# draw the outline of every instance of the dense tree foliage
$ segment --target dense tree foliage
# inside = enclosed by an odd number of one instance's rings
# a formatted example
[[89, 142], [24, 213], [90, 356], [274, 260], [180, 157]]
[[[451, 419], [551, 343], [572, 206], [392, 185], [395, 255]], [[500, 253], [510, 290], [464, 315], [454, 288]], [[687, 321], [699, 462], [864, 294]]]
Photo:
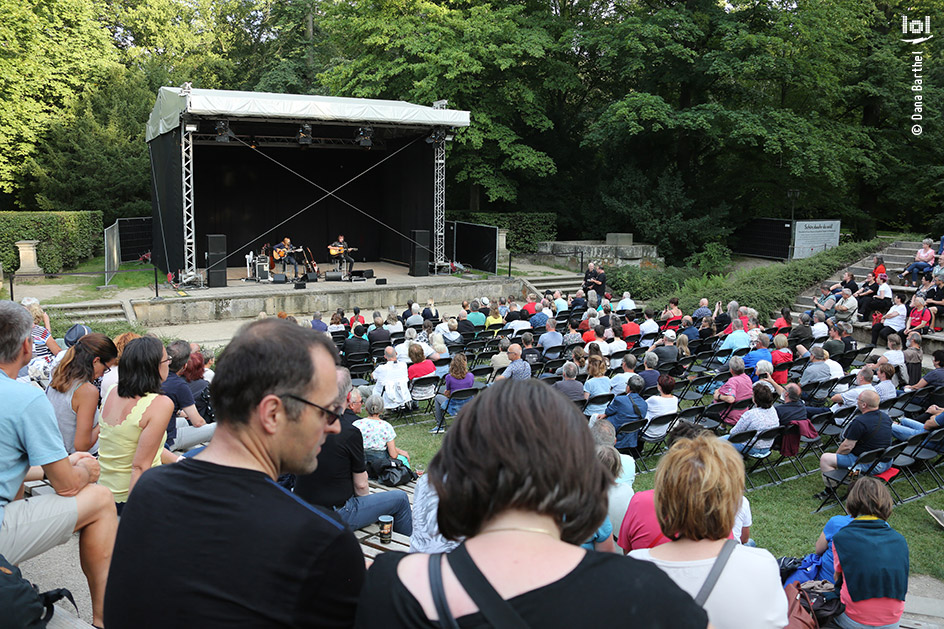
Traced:
[[[911, 45], [901, 30], [901, 18], [939, 20], [942, 0], [555, 0], [337, 0], [0, 0], [0, 185], [23, 209], [101, 209], [110, 218], [147, 212], [149, 175], [142, 128], [157, 86], [192, 81], [195, 86], [400, 99], [427, 105], [440, 98], [471, 112], [472, 126], [457, 134], [448, 158], [448, 207], [454, 210], [555, 213], [560, 234], [598, 238], [608, 231], [632, 231], [678, 262], [710, 243], [723, 240], [752, 216], [789, 217], [788, 189], [797, 189], [796, 217], [838, 217], [864, 237], [883, 227], [940, 232], [944, 171], [944, 131], [940, 111], [944, 73], [937, 62], [942, 38]], [[914, 121], [915, 104], [929, 103]]]

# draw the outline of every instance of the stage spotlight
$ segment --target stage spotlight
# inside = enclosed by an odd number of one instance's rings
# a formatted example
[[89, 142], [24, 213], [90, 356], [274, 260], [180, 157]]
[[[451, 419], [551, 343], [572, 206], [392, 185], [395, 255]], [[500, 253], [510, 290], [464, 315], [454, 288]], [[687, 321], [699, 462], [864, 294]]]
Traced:
[[368, 149], [372, 147], [373, 143], [372, 141], [373, 131], [372, 127], [360, 127], [355, 135], [355, 139], [361, 147]]
[[426, 143], [433, 144], [439, 144], [447, 140], [447, 135], [445, 129], [441, 127], [436, 127], [430, 132], [429, 136], [425, 139]]
[[185, 131], [189, 133], [193, 133], [198, 132], [199, 128], [198, 124], [196, 123], [187, 123], [185, 126]]
[[257, 142], [255, 136], [251, 136], [249, 144], [250, 148], [254, 149], [257, 148]]
[[302, 124], [299, 129], [298, 133], [297, 138], [298, 143], [304, 145], [310, 145], [312, 142], [312, 132], [310, 124]]
[[217, 142], [230, 142], [230, 136], [229, 121], [220, 120], [216, 122], [215, 128], [216, 134], [216, 138], [215, 138]]

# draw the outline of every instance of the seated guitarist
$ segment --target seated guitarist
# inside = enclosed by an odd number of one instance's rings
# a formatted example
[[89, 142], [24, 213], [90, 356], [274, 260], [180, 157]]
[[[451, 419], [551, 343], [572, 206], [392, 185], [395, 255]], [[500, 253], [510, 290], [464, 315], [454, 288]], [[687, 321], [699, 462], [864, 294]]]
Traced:
[[[342, 263], [342, 269], [348, 276], [353, 271], [354, 259], [348, 253], [349, 250], [356, 250], [349, 246], [345, 239], [344, 234], [339, 234], [335, 242], [329, 245], [329, 251], [334, 262], [340, 260]], [[346, 271], [343, 270], [346, 265]]]
[[293, 254], [295, 251], [292, 246], [290, 238], [286, 237], [283, 241], [277, 244], [273, 248], [273, 255], [278, 260], [280, 259], [282, 263], [282, 273], [286, 273], [287, 263], [292, 263], [294, 270], [294, 277], [298, 278], [298, 267], [297, 262]]

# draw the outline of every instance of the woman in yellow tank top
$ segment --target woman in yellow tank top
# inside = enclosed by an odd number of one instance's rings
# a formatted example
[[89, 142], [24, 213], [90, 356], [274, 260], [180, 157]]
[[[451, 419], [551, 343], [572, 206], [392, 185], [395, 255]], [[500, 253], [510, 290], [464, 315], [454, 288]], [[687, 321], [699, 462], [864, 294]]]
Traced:
[[164, 448], [167, 427], [173, 413], [174, 403], [166, 396], [160, 394], [161, 385], [168, 375], [170, 361], [160, 340], [152, 337], [142, 337], [132, 341], [125, 347], [121, 360], [121, 371], [118, 384], [107, 391], [99, 414], [99, 460], [101, 471], [99, 482], [110, 489], [114, 495], [119, 514], [136, 482], [144, 472], [154, 466], [177, 461], [179, 457]]

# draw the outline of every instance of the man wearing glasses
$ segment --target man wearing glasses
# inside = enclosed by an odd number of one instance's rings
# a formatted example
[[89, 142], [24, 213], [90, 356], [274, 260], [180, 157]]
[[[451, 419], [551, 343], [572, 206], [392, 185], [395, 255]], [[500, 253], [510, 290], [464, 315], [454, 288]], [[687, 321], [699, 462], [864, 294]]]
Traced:
[[363, 403], [361, 393], [352, 387], [350, 374], [346, 368], [338, 367], [337, 374], [339, 400], [343, 401], [345, 410], [339, 422], [341, 426], [340, 434], [328, 436], [318, 458], [318, 466], [315, 472], [296, 478], [295, 493], [312, 504], [332, 509], [354, 530], [376, 522], [380, 515], [394, 515], [394, 531], [408, 536], [412, 534], [412, 511], [407, 494], [402, 491], [387, 491], [370, 494], [366, 469], [362, 433], [353, 423], [357, 419]]
[[109, 628], [134, 627], [198, 626], [204, 628], [243, 626], [268, 627], [351, 627], [364, 574], [364, 561], [355, 537], [333, 512], [310, 505], [274, 482], [281, 473], [309, 474], [318, 466], [318, 454], [327, 435], [341, 431], [335, 374], [336, 351], [329, 337], [277, 319], [268, 319], [245, 325], [221, 354], [211, 388], [218, 427], [209, 445], [195, 457], [149, 470], [139, 480], [121, 518], [105, 599], [105, 614]]

